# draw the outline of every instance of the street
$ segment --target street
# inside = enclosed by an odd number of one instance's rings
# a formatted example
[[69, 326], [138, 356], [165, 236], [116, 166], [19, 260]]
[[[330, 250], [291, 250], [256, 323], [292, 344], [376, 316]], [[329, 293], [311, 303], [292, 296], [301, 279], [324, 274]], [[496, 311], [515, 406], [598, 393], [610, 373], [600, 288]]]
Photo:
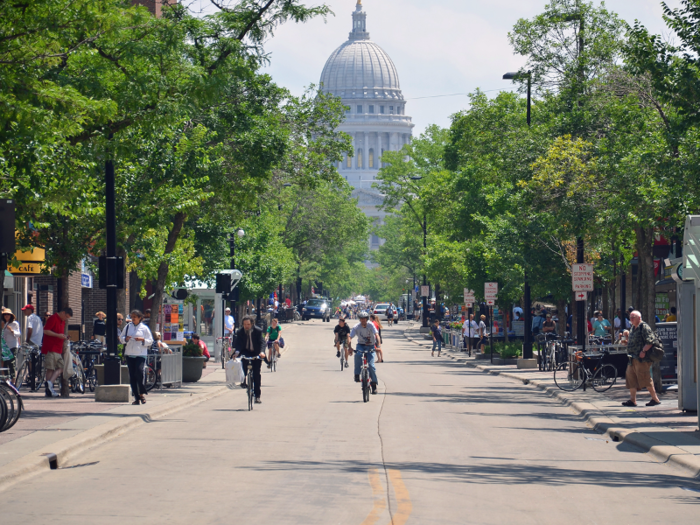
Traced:
[[378, 364], [379, 393], [363, 404], [360, 387], [352, 381], [352, 368], [341, 371], [332, 344], [334, 323], [311, 322], [283, 327], [288, 347], [276, 373], [262, 372], [262, 403], [248, 413], [245, 392], [237, 388], [211, 400], [141, 426], [123, 436], [90, 450], [69, 464], [23, 481], [3, 493], [3, 523], [145, 523], [380, 524], [560, 524], [695, 523], [700, 503], [700, 481], [627, 445], [605, 440], [570, 409], [536, 389], [439, 358], [403, 337], [405, 323], [383, 330], [385, 363]]

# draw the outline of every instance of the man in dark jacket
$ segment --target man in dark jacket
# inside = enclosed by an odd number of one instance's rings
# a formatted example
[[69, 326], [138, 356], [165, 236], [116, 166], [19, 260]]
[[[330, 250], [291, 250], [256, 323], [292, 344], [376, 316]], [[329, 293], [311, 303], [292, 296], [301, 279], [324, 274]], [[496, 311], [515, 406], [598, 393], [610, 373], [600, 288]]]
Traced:
[[[242, 327], [237, 331], [235, 342], [236, 355], [240, 355], [243, 357], [254, 358], [258, 356], [267, 362], [265, 354], [263, 350], [263, 330], [254, 324], [255, 316], [244, 316], [242, 323]], [[253, 386], [255, 399], [255, 403], [261, 403], [261, 369], [262, 361], [257, 359], [247, 362], [244, 359], [244, 371], [248, 363], [252, 364], [253, 370]], [[245, 382], [241, 384], [241, 388], [248, 388]]]

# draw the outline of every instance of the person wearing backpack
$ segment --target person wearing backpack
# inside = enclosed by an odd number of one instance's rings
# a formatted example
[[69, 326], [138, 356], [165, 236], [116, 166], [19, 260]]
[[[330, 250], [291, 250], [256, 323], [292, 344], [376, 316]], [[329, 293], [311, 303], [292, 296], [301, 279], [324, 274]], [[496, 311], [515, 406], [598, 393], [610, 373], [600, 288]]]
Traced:
[[630, 322], [632, 326], [627, 347], [630, 358], [626, 373], [626, 386], [630, 391], [630, 399], [621, 404], [627, 407], [637, 407], [636, 396], [638, 391], [647, 388], [652, 398], [645, 406], [654, 406], [659, 405], [660, 401], [655, 390], [651, 376], [652, 356], [658, 355], [658, 339], [649, 325], [642, 321], [641, 313], [634, 309], [630, 314]]

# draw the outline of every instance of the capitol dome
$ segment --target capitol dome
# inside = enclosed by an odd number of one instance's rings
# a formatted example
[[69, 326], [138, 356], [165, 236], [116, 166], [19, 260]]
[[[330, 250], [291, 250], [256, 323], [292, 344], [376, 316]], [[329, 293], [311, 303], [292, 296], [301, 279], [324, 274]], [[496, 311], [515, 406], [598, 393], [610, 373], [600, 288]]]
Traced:
[[402, 99], [397, 69], [388, 54], [377, 44], [369, 40], [368, 35], [366, 40], [350, 40], [335, 50], [327, 61], [321, 76], [321, 82], [324, 91], [340, 97], [359, 98], [369, 98]]
[[[382, 208], [383, 196], [372, 186], [380, 169], [384, 166], [382, 156], [388, 151], [398, 151], [411, 142], [413, 125], [411, 118], [405, 114], [405, 101], [401, 91], [397, 69], [390, 57], [379, 45], [371, 41], [366, 25], [367, 16], [363, 9], [362, 0], [358, 0], [355, 10], [352, 14], [353, 25], [348, 40], [335, 50], [328, 59], [321, 74], [320, 89], [324, 92], [339, 97], [345, 107], [345, 119], [338, 129], [352, 137], [353, 155], [346, 155], [337, 166], [339, 172], [355, 189], [353, 194], [358, 200], [358, 206], [377, 224], [381, 224], [386, 214]], [[376, 250], [383, 241], [373, 234], [369, 247]]]

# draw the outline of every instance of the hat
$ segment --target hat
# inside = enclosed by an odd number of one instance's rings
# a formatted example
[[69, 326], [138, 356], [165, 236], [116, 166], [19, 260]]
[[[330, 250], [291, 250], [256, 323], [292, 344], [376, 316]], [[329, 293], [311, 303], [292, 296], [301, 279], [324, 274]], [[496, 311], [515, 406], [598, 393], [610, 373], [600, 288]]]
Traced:
[[30, 304], [28, 304], [22, 308], [21, 311], [31, 310], [34, 311], [34, 306]]
[[1, 315], [9, 314], [12, 318], [10, 322], [12, 322], [16, 320], [16, 318], [15, 316], [9, 308], [4, 307], [3, 306]]

